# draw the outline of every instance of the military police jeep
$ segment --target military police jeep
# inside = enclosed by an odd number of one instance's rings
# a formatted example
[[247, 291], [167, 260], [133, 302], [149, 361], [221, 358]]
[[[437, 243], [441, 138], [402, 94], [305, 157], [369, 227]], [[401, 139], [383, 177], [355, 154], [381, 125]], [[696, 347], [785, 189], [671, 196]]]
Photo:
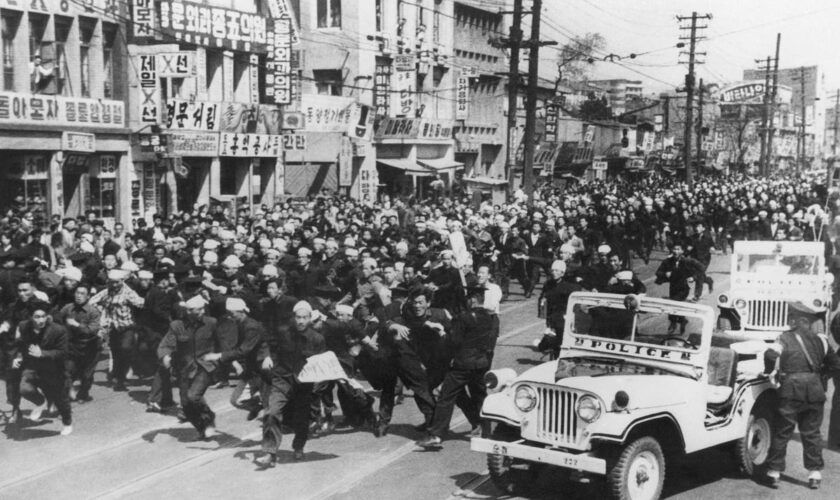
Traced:
[[[471, 441], [471, 450], [486, 453], [490, 476], [499, 488], [509, 493], [528, 482], [537, 466], [550, 466], [570, 482], [601, 481], [610, 497], [622, 499], [656, 499], [662, 492], [667, 459], [724, 444], [731, 447], [742, 470], [751, 474], [767, 460], [771, 436], [771, 418], [776, 390], [763, 374], [763, 360], [760, 354], [742, 360], [733, 349], [710, 346], [715, 319], [712, 307], [643, 296], [578, 292], [570, 295], [560, 356], [517, 376], [511, 369], [493, 370], [485, 378], [491, 391], [483, 404], [484, 436]], [[687, 318], [686, 334], [680, 336], [668, 335], [669, 315]]]
[[[745, 341], [774, 341], [788, 326], [787, 304], [792, 301], [800, 301], [826, 314], [831, 310], [833, 275], [827, 272], [824, 255], [825, 247], [823, 243], [795, 241], [736, 241], [731, 263], [730, 289], [718, 296], [719, 315], [713, 344], [722, 345]], [[826, 326], [826, 316], [814, 324], [821, 334]]]

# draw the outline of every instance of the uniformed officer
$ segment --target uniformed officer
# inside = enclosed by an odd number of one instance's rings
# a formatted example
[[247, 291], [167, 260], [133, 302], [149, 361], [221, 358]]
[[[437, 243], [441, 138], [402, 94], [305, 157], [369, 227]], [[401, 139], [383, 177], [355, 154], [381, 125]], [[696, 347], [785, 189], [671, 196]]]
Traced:
[[771, 487], [778, 488], [781, 472], [785, 470], [786, 446], [798, 424], [803, 447], [804, 466], [809, 472], [809, 488], [818, 489], [821, 481], [821, 471], [824, 467], [822, 455], [820, 430], [826, 398], [823, 374], [840, 371], [840, 358], [828, 348], [827, 338], [812, 332], [811, 327], [816, 318], [816, 312], [801, 302], [789, 303], [789, 330], [782, 333], [772, 348], [765, 351], [765, 372], [769, 373], [775, 369], [780, 385], [778, 392], [779, 402], [774, 421], [774, 433], [768, 457], [768, 482]]

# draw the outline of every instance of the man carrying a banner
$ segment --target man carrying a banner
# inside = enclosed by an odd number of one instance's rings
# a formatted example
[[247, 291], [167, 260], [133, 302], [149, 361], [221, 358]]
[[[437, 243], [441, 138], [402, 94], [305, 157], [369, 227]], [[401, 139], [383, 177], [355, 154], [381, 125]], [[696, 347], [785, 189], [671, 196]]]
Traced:
[[268, 454], [257, 462], [264, 467], [272, 467], [276, 464], [282, 438], [282, 422], [284, 409], [289, 405], [291, 409], [292, 423], [295, 434], [292, 444], [295, 460], [302, 460], [304, 456], [303, 451], [308, 435], [310, 412], [310, 401], [313, 387], [313, 383], [302, 383], [298, 377], [309, 357], [324, 352], [326, 348], [323, 336], [312, 327], [312, 307], [307, 301], [299, 301], [294, 308], [294, 328], [271, 331], [257, 356], [262, 369], [270, 372], [270, 384], [265, 416], [263, 422], [263, 433], [262, 448]]

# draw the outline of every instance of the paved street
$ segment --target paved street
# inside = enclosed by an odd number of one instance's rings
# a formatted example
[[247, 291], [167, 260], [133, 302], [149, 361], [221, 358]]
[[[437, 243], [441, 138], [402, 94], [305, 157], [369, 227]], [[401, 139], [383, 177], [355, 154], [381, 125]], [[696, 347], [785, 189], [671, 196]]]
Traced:
[[[420, 452], [412, 444], [420, 435], [411, 428], [422, 419], [410, 397], [397, 408], [389, 436], [377, 440], [369, 433], [341, 431], [309, 442], [306, 462], [293, 462], [289, 439], [284, 445], [287, 451], [276, 468], [263, 471], [251, 462], [259, 451], [260, 427], [227, 403], [230, 389], [207, 391], [210, 404], [217, 413], [218, 438], [209, 442], [194, 441], [195, 431], [187, 424], [179, 424], [175, 417], [144, 413], [146, 385], [133, 385], [127, 393], [114, 393], [102, 385], [105, 372], [98, 372], [93, 403], [74, 406], [75, 433], [65, 438], [59, 437], [60, 422], [54, 418], [39, 425], [26, 427], [16, 437], [7, 432], [0, 436], [0, 461], [3, 465], [0, 481], [0, 498], [65, 498], [237, 498], [246, 490], [249, 497], [309, 499], [332, 498], [495, 498], [500, 495], [487, 478], [484, 456], [469, 451], [469, 444], [463, 433], [469, 429], [457, 411], [451, 437], [440, 452]], [[666, 497], [678, 499], [701, 498], [836, 498], [832, 490], [840, 484], [840, 453], [826, 452], [827, 469], [822, 489], [814, 494], [804, 488], [805, 473], [800, 462], [801, 446], [795, 441], [789, 449], [789, 472], [776, 493], [738, 475], [731, 459], [723, 452], [713, 451], [689, 458], [678, 464], [669, 464]], [[535, 298], [527, 301], [517, 294], [503, 306], [502, 335], [498, 343], [495, 366], [513, 366], [520, 372], [541, 361], [529, 346], [542, 330], [542, 321], [536, 318]], [[550, 472], [540, 475], [529, 498], [554, 498], [558, 496]], [[728, 258], [716, 255], [711, 268], [717, 291], [728, 285]], [[637, 268], [651, 295], [663, 296], [666, 289], [652, 284], [656, 262]], [[710, 304], [712, 296], [706, 295], [703, 301]]]

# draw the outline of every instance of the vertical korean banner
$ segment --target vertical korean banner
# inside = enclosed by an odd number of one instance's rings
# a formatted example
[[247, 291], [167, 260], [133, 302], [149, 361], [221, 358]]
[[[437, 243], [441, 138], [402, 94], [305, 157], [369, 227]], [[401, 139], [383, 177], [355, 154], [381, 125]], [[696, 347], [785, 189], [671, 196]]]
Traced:
[[156, 56], [151, 54], [149, 55], [139, 55], [140, 81], [139, 106], [139, 115], [141, 123], [157, 123], [159, 114], [160, 96], [159, 80], [156, 63]]
[[557, 127], [558, 105], [554, 103], [547, 103], [546, 107], [545, 126], [545, 140], [548, 142], [557, 142]]
[[396, 116], [415, 117], [416, 101], [416, 95], [415, 91], [416, 83], [416, 68], [413, 55], [397, 55], [395, 58], [395, 71], [394, 75], [395, 83], [394, 87], [398, 94], [398, 105], [392, 109], [392, 113]]
[[339, 174], [339, 187], [348, 187], [352, 186], [353, 180], [353, 146], [349, 137], [342, 136], [341, 139], [338, 162]]
[[463, 74], [457, 78], [456, 93], [456, 111], [455, 116], [456, 120], [467, 120], [469, 113], [469, 78]]
[[278, 104], [290, 104], [292, 100], [291, 59], [292, 46], [291, 41], [291, 18], [287, 15], [273, 20], [274, 26], [273, 69], [273, 88], [274, 102]]
[[392, 67], [389, 63], [382, 61], [377, 61], [375, 69], [374, 96], [374, 100], [375, 116], [380, 117], [384, 117], [389, 115], [390, 103], [390, 95], [392, 72]]
[[250, 101], [252, 103], [260, 103], [259, 68], [259, 56], [256, 54], [251, 54], [249, 58], [249, 79]]
[[151, 38], [154, 36], [155, 26], [155, 5], [154, 0], [132, 0], [131, 7], [132, 24], [133, 26], [132, 34], [134, 39]]

